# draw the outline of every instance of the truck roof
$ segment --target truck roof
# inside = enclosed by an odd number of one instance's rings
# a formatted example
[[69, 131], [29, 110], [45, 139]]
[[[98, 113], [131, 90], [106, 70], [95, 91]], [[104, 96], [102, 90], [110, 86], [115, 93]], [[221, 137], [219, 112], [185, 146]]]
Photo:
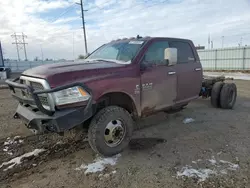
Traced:
[[134, 40], [132, 41], [148, 41], [156, 39], [169, 40], [177, 40], [191, 42], [191, 40], [187, 39], [180, 38], [164, 37], [153, 37], [148, 36], [144, 37], [138, 37], [124, 38], [110, 41], [113, 42], [130, 41]]

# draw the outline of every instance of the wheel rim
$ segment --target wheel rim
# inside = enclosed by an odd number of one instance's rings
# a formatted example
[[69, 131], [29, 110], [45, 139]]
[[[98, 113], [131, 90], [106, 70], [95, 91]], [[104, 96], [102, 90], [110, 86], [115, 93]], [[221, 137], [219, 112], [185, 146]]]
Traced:
[[118, 120], [111, 120], [107, 125], [105, 129], [104, 134], [105, 143], [110, 147], [115, 147], [120, 144], [123, 140], [125, 136], [126, 132], [125, 126], [123, 125], [122, 121]]

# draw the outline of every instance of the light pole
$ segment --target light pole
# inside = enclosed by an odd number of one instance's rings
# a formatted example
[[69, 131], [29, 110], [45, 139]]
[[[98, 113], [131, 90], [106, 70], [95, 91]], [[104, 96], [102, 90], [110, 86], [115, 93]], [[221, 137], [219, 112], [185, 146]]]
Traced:
[[224, 36], [222, 36], [222, 49], [224, 46]]

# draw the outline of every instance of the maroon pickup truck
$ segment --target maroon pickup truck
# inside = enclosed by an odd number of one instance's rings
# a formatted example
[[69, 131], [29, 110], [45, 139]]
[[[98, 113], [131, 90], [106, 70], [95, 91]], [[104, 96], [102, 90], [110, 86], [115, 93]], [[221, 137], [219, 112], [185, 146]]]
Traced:
[[81, 125], [86, 125], [87, 121], [89, 142], [93, 150], [105, 156], [110, 156], [119, 153], [128, 145], [133, 130], [135, 126], [135, 120], [145, 117], [160, 111], [171, 112], [175, 112], [180, 110], [192, 100], [200, 96], [205, 97], [211, 97], [211, 102], [214, 107], [233, 108], [236, 98], [236, 86], [233, 84], [228, 84], [224, 83], [224, 78], [203, 79], [202, 68], [196, 49], [192, 41], [184, 39], [171, 38], [139, 37], [134, 38], [114, 40], [102, 46], [96, 50], [85, 59], [74, 62], [45, 65], [30, 69], [24, 72], [21, 77], [11, 81], [6, 81], [12, 91], [12, 94], [19, 102], [14, 118], [19, 118], [23, 119], [27, 127], [36, 133], [53, 132], [62, 133], [75, 127]]

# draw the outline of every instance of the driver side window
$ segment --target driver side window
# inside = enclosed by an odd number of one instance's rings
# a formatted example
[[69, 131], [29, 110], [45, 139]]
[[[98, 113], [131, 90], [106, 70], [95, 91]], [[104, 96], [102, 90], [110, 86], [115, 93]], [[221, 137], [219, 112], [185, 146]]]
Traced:
[[144, 59], [143, 64], [147, 66], [154, 65], [163, 65], [165, 61], [164, 56], [164, 52], [166, 48], [169, 48], [169, 45], [167, 41], [157, 41], [155, 42], [154, 42], [150, 45], [145, 54], [145, 58]]

